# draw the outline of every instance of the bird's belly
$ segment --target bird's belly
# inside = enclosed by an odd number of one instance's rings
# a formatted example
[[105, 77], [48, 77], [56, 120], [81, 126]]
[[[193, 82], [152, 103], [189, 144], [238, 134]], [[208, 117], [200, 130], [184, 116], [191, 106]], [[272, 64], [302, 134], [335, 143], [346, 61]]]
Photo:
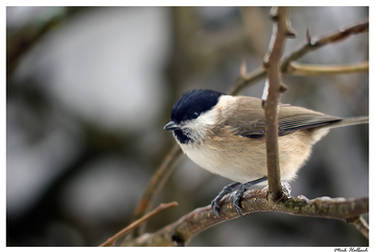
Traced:
[[[267, 175], [265, 144], [264, 139], [251, 139], [240, 137], [237, 142], [232, 142], [197, 145], [187, 145], [181, 144], [182, 150], [190, 159], [201, 167], [211, 172], [235, 181], [243, 183], [263, 177]], [[294, 178], [298, 170], [304, 163], [310, 155], [311, 149], [305, 142], [306, 138], [296, 142], [293, 140], [294, 145], [290, 145], [291, 136], [296, 140], [300, 140], [302, 134], [291, 133], [288, 138], [283, 137], [279, 137], [279, 149], [280, 171], [281, 179], [286, 180], [290, 180]]]
[[[266, 164], [265, 153], [255, 153], [256, 150], [252, 153], [247, 150], [238, 150], [236, 147], [236, 151], [221, 151], [217, 149], [204, 146], [197, 146], [181, 145], [183, 151], [190, 159], [201, 167], [212, 173], [220, 175], [229, 179], [243, 183], [262, 177], [266, 175]], [[235, 148], [235, 145], [230, 147]]]

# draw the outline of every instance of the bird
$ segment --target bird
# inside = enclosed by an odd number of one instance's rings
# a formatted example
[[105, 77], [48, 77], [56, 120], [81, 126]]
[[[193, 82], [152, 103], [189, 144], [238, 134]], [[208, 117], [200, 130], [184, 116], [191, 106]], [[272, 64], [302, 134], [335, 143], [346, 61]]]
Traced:
[[[226, 195], [235, 191], [233, 199], [233, 204], [238, 213], [242, 214], [241, 200], [244, 192], [257, 184], [267, 183], [267, 175], [265, 135], [265, 115], [262, 103], [262, 99], [248, 96], [234, 96], [207, 89], [194, 89], [185, 93], [177, 100], [172, 109], [171, 120], [164, 126], [164, 130], [173, 131], [173, 136], [183, 152], [195, 163], [202, 168], [210, 172], [234, 181], [223, 188], [211, 202], [211, 207], [214, 214], [220, 216], [220, 201]], [[279, 103], [278, 108], [278, 132], [280, 179], [287, 182], [294, 179], [298, 171], [310, 157], [312, 146], [328, 133], [330, 129], [340, 127], [368, 123], [368, 116], [348, 118], [343, 118], [326, 114], [302, 107]]]

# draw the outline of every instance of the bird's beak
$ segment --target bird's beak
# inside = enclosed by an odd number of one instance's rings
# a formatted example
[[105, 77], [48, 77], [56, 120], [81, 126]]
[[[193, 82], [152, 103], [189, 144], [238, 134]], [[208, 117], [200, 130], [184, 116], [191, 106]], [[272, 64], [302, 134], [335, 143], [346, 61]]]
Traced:
[[163, 129], [166, 130], [174, 130], [178, 128], [179, 128], [177, 124], [173, 121], [171, 121], [169, 122], [165, 125]]

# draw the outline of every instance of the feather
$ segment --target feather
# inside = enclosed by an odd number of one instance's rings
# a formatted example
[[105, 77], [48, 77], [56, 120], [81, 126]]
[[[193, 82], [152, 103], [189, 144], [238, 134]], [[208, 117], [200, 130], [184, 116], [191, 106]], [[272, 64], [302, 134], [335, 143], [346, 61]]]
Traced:
[[[222, 122], [222, 125], [227, 126], [232, 130], [233, 134], [250, 138], [262, 138], [265, 134], [265, 130], [264, 111], [261, 105], [261, 99], [250, 97], [240, 96], [237, 104], [227, 110], [228, 111], [223, 110], [222, 113], [226, 113], [226, 116], [223, 116], [226, 120]], [[304, 108], [281, 103], [279, 106], [278, 118], [279, 128], [279, 136], [282, 136], [290, 134], [298, 130], [303, 130], [327, 127], [338, 122], [342, 121], [342, 118], [332, 116]]]

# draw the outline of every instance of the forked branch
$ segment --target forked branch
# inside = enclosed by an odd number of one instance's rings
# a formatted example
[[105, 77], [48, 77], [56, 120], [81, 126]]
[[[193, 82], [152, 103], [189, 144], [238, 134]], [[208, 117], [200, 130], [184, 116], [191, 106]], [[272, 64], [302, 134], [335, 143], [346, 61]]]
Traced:
[[369, 22], [367, 21], [349, 27], [328, 35], [327, 36], [323, 36], [317, 39], [312, 39], [308, 30], [307, 29], [306, 36], [306, 43], [304, 44], [298, 49], [294, 51], [287, 56], [286, 56], [281, 65], [281, 72], [288, 72], [288, 68], [291, 62], [301, 58], [308, 53], [312, 51], [320, 48], [329, 44], [336, 43], [341, 41], [347, 38], [352, 35], [361, 34], [359, 33], [367, 32], [369, 28]]
[[[315, 39], [312, 39], [309, 32], [307, 30], [306, 37], [306, 42], [301, 47], [296, 50], [292, 52], [281, 61], [281, 72], [288, 74], [294, 74], [294, 70], [290, 67], [291, 63], [301, 58], [308, 53], [323, 47], [330, 44], [339, 42], [350, 37], [352, 35], [357, 35], [366, 32], [368, 32], [369, 22], [367, 21], [346, 28]], [[264, 67], [259, 67], [250, 73], [242, 74], [240, 76], [230, 91], [230, 94], [235, 95], [239, 93], [244, 89], [258, 80], [264, 78], [266, 75], [266, 71]], [[344, 71], [338, 71], [334, 72], [329, 73], [331, 74], [344, 74], [349, 73]], [[361, 67], [357, 72], [362, 72], [363, 70]], [[349, 72], [353, 74], [353, 71]]]

